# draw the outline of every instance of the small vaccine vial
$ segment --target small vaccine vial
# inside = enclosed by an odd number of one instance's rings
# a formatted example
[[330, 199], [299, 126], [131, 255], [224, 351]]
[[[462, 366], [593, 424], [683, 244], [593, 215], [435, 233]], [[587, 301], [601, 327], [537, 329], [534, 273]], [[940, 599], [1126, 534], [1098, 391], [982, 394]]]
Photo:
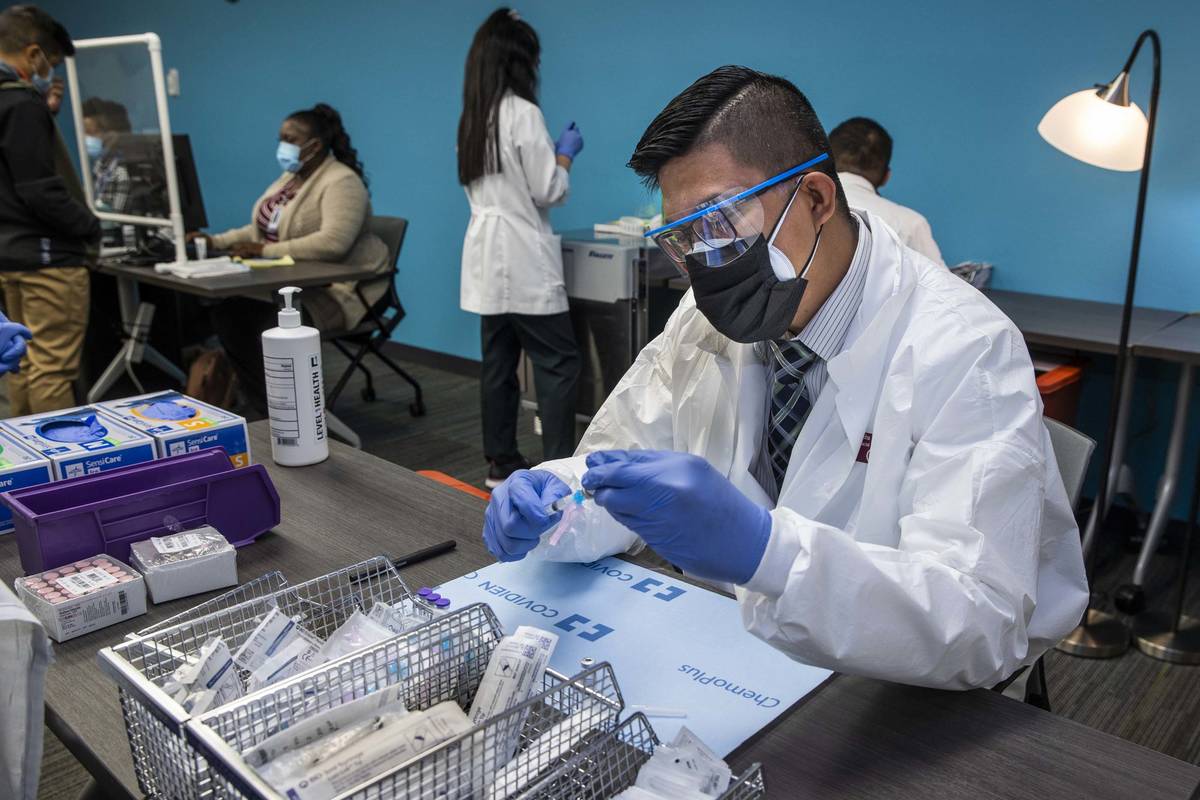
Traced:
[[59, 573], [55, 571], [49, 571], [44, 573], [42, 577], [47, 582], [55, 580], [60, 577]]

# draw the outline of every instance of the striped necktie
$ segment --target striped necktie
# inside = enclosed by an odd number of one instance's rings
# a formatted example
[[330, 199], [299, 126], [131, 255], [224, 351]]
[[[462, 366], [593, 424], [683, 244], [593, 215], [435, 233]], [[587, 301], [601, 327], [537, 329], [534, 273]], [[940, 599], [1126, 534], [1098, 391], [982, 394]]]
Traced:
[[775, 479], [776, 497], [781, 490], [788, 466], [791, 451], [811, 407], [803, 379], [805, 373], [817, 360], [818, 356], [798, 340], [781, 341], [768, 341], [771, 373], [771, 409], [767, 424], [767, 452], [770, 466]]

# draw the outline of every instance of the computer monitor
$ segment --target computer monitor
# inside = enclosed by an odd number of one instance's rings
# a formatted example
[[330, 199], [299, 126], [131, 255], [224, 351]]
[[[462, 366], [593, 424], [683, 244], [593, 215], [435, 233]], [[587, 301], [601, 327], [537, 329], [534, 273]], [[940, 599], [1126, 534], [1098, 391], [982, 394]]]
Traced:
[[[114, 157], [127, 169], [130, 179], [130, 194], [128, 202], [128, 213], [140, 216], [170, 217], [161, 135], [157, 134], [121, 134], [112, 148]], [[203, 230], [208, 224], [196, 168], [188, 134], [172, 134], [172, 140], [181, 209], [185, 231]]]

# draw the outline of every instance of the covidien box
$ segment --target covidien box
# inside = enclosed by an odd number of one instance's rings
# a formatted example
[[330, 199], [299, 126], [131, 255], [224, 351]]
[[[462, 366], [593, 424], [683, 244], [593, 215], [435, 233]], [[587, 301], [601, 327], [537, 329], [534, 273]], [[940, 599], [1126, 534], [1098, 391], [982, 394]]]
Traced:
[[[53, 481], [50, 461], [23, 446], [12, 436], [0, 431], [0, 493], [46, 483]], [[13, 532], [12, 513], [8, 507], [0, 502], [0, 534], [7, 534]]]
[[14, 436], [24, 446], [49, 459], [55, 480], [59, 480], [88, 475], [156, 459], [154, 440], [108, 416], [96, 407], [85, 406], [10, 419], [3, 422], [3, 429]]
[[159, 458], [170, 457], [213, 447], [224, 447], [234, 467], [248, 466], [251, 462], [247, 426], [244, 418], [175, 391], [164, 391], [118, 400], [102, 402], [98, 405], [104, 412], [154, 439]]

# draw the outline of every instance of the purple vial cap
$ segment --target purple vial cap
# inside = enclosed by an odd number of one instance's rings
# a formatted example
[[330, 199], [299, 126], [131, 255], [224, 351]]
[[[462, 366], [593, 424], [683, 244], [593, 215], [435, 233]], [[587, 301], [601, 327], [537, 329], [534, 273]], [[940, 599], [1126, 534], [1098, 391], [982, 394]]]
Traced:
[[418, 596], [423, 598], [427, 598], [433, 593], [431, 587], [422, 587], [417, 591]]
[[437, 593], [431, 593], [425, 597], [426, 601], [432, 604], [436, 604], [441, 598], [441, 595]]
[[445, 597], [440, 597], [435, 603], [436, 607], [440, 609], [444, 609], [450, 607], [450, 600]]

